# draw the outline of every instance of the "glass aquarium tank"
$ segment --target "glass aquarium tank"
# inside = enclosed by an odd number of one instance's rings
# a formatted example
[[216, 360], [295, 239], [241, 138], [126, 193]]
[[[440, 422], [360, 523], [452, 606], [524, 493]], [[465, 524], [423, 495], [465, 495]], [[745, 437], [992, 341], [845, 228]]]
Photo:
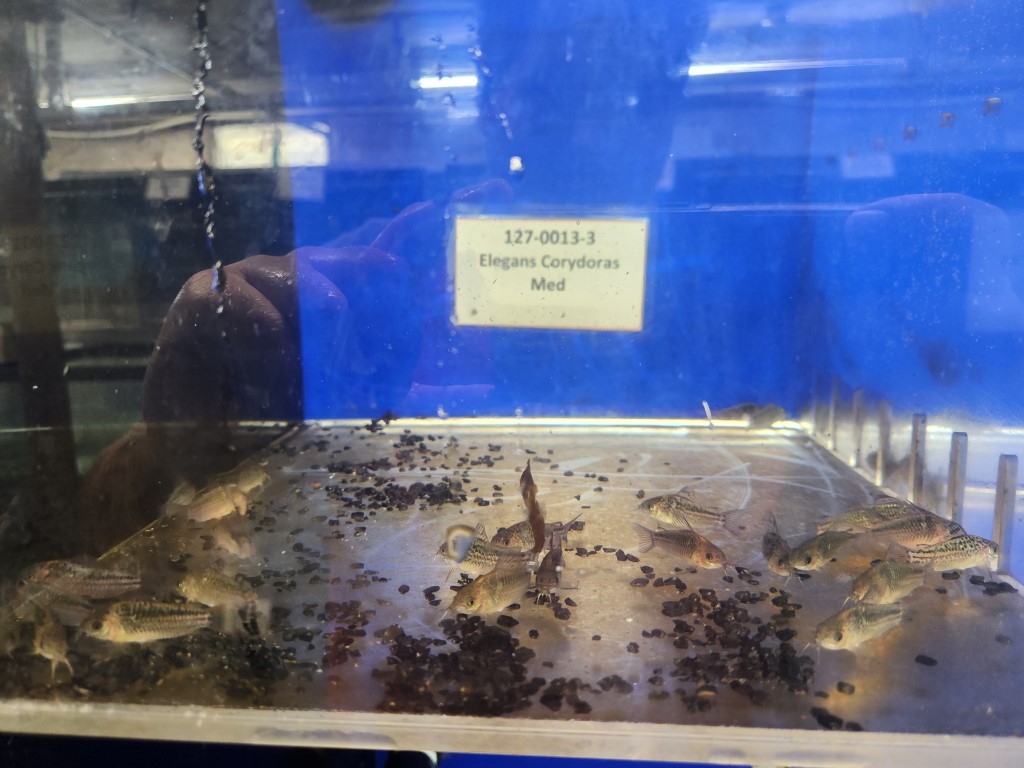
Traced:
[[22, 0], [0, 6], [0, 725], [7, 732], [766, 765], [956, 765], [981, 753], [989, 765], [1019, 765], [1024, 752], [1022, 548], [1015, 532], [1024, 337], [1024, 13], [1009, 0], [694, 0], [242, 0], [154, 2]]

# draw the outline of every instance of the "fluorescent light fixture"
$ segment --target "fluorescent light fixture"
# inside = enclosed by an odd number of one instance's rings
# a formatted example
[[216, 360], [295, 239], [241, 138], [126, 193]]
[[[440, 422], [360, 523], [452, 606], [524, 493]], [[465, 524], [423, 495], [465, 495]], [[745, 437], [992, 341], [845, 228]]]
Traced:
[[86, 97], [72, 98], [70, 104], [73, 109], [93, 109], [122, 106], [146, 103], [153, 103], [190, 100], [191, 96], [183, 94], [171, 94], [167, 95], [155, 95], [145, 96], [131, 95], [109, 96]]
[[745, 61], [710, 63], [693, 63], [689, 65], [688, 72], [691, 77], [801, 70], [870, 67], [887, 66], [906, 67], [906, 60], [902, 58], [874, 58], [869, 59], [803, 60], [783, 60]]
[[120, 106], [138, 103], [138, 98], [133, 96], [114, 96], [110, 97], [96, 97], [76, 98], [71, 100], [71, 106], [75, 109], [91, 109], [115, 106]]
[[462, 75], [444, 76], [440, 77], [436, 76], [421, 77], [411, 83], [413, 86], [423, 90], [442, 89], [465, 88], [475, 88], [478, 84], [478, 77], [472, 74]]

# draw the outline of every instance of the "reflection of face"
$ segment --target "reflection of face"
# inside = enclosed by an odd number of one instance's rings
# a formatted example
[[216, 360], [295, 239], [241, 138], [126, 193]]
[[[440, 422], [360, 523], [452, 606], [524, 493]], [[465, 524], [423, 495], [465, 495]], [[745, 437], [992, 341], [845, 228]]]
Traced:
[[650, 2], [636, 4], [613, 0], [589, 0], [584, 4], [536, 0], [507, 6], [489, 3], [481, 20], [480, 34], [483, 66], [481, 118], [495, 172], [507, 172], [510, 156], [522, 157], [521, 197], [570, 203], [590, 199], [627, 203], [649, 197], [665, 163], [684, 83], [687, 49], [693, 35], [692, 9], [679, 11], [680, 3]]

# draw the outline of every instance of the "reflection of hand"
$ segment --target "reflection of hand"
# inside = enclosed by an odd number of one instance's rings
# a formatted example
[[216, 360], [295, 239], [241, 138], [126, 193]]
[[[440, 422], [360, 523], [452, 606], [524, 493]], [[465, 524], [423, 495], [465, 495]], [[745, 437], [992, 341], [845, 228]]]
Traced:
[[417, 337], [405, 314], [393, 310], [411, 301], [407, 265], [399, 258], [368, 246], [333, 249], [305, 248], [283, 257], [255, 256], [225, 268], [225, 289], [220, 295], [211, 290], [209, 273], [196, 274], [185, 284], [166, 317], [147, 371], [144, 390], [144, 417], [152, 435], [175, 436], [163, 442], [170, 460], [191, 480], [220, 464], [217, 452], [226, 445], [225, 422], [291, 420], [303, 417], [303, 389], [326, 389], [334, 393], [330, 402], [344, 411], [345, 401], [368, 391], [406, 391]]
[[1015, 239], [1006, 214], [996, 206], [959, 194], [941, 193], [906, 195], [877, 201], [856, 211], [846, 220], [841, 245], [819, 266], [842, 351], [838, 357], [843, 375], [854, 385], [885, 393], [896, 405], [911, 403], [913, 408], [991, 408], [1005, 394], [1004, 381], [1013, 380], [1003, 365], [1014, 357], [1012, 336], [1024, 329], [1024, 304], [1014, 290]]
[[[89, 549], [97, 553], [147, 523], [179, 478], [200, 486], [241, 459], [226, 425], [239, 420], [269, 421], [376, 415], [393, 406], [407, 394], [420, 353], [421, 328], [447, 278], [443, 250], [445, 226], [443, 207], [430, 202], [411, 205], [385, 225], [368, 227], [336, 248], [302, 248], [284, 257], [254, 256], [225, 268], [225, 290], [214, 294], [209, 270], [188, 279], [166, 316], [145, 376], [143, 411], [145, 424], [102, 451], [84, 481], [80, 504], [83, 535]], [[512, 191], [504, 181], [492, 181], [454, 193], [452, 203], [482, 203], [509, 199]]]

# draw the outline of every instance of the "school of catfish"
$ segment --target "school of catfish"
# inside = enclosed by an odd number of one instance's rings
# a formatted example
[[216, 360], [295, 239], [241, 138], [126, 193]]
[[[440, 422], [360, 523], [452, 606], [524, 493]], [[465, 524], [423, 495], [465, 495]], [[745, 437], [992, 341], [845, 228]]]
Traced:
[[[905, 605], [915, 592], [948, 571], [995, 567], [996, 545], [906, 500], [885, 496], [820, 521], [814, 537], [798, 542], [783, 537], [774, 513], [767, 516], [767, 524], [752, 520], [747, 510], [717, 510], [696, 501], [688, 488], [640, 501], [636, 510], [652, 518], [648, 524], [634, 523], [635, 551], [662, 559], [678, 569], [706, 570], [737, 568], [725, 554], [732, 542], [761, 535], [761, 554], [769, 570], [786, 579], [800, 579], [850, 552], [873, 554], [852, 581], [850, 593], [842, 608], [816, 626], [814, 641], [822, 649], [852, 649], [899, 626], [906, 616]], [[68, 655], [69, 630], [111, 643], [147, 643], [212, 629], [227, 630], [225, 616], [266, 613], [250, 583], [238, 573], [213, 567], [191, 569], [177, 581], [174, 591], [181, 599], [159, 599], [140, 593], [140, 574], [63, 560], [39, 563], [24, 574], [18, 592], [0, 617], [0, 650], [10, 651], [19, 641], [11, 632], [19, 623], [33, 626], [32, 652], [50, 662], [53, 679], [62, 668], [74, 674]], [[527, 517], [488, 537], [484, 525], [450, 524], [436, 554], [463, 578], [445, 613], [496, 615], [534, 589], [537, 601], [556, 602], [566, 567], [563, 552], [573, 532], [583, 528], [583, 512], [566, 522], [547, 522], [529, 460], [518, 482]], [[188, 518], [206, 531], [212, 545], [244, 562], [246, 539], [231, 534], [216, 522], [243, 516], [249, 497], [267, 480], [266, 475], [250, 470], [217, 487], [190, 494], [185, 500]]]

